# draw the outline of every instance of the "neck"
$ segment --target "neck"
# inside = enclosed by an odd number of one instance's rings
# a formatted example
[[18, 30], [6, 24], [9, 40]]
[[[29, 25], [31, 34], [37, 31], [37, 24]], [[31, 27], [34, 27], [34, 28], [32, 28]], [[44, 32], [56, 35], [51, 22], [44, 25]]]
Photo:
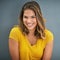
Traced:
[[34, 35], [34, 31], [36, 30], [30, 30], [28, 35], [29, 35], [33, 36]]

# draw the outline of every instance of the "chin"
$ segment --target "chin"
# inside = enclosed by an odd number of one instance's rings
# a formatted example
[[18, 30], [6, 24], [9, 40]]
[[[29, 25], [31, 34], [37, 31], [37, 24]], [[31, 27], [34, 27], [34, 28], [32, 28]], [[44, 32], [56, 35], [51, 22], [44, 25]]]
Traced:
[[34, 30], [36, 28], [28, 28], [28, 30]]

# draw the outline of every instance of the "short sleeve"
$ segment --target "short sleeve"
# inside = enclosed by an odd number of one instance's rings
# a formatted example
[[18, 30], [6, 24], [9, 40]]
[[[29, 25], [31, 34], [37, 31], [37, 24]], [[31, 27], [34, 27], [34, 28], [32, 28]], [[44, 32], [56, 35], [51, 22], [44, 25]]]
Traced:
[[54, 40], [54, 36], [52, 32], [49, 30], [47, 30], [46, 33], [46, 43], [50, 42]]
[[9, 38], [13, 38], [11, 39], [18, 41], [18, 29], [14, 27], [14, 28], [11, 29], [9, 36]]

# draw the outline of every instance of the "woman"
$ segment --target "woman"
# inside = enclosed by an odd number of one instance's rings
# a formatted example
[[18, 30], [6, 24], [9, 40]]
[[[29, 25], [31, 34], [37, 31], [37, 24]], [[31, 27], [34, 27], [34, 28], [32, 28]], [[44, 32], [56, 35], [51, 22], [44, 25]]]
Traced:
[[40, 7], [38, 3], [34, 1], [30, 1], [30, 2], [25, 3], [23, 7], [22, 8], [19, 18], [19, 25], [12, 28], [12, 29], [9, 36], [9, 49], [12, 60], [51, 60], [53, 45], [53, 35], [50, 30], [48, 30], [45, 26], [44, 19], [42, 15]]

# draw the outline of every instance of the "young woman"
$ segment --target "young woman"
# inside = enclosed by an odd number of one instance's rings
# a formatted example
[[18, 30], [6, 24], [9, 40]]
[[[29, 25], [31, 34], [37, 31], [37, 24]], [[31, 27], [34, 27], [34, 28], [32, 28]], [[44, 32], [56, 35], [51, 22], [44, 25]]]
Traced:
[[45, 24], [44, 19], [42, 15], [42, 13], [40, 7], [38, 3], [34, 1], [30, 1], [30, 2], [25, 3], [23, 7], [22, 8], [19, 18], [19, 25], [12, 28], [11, 32], [10, 30], [9, 39], [9, 49], [12, 60], [51, 60], [52, 53], [53, 47], [53, 36], [52, 32], [45, 27]]

